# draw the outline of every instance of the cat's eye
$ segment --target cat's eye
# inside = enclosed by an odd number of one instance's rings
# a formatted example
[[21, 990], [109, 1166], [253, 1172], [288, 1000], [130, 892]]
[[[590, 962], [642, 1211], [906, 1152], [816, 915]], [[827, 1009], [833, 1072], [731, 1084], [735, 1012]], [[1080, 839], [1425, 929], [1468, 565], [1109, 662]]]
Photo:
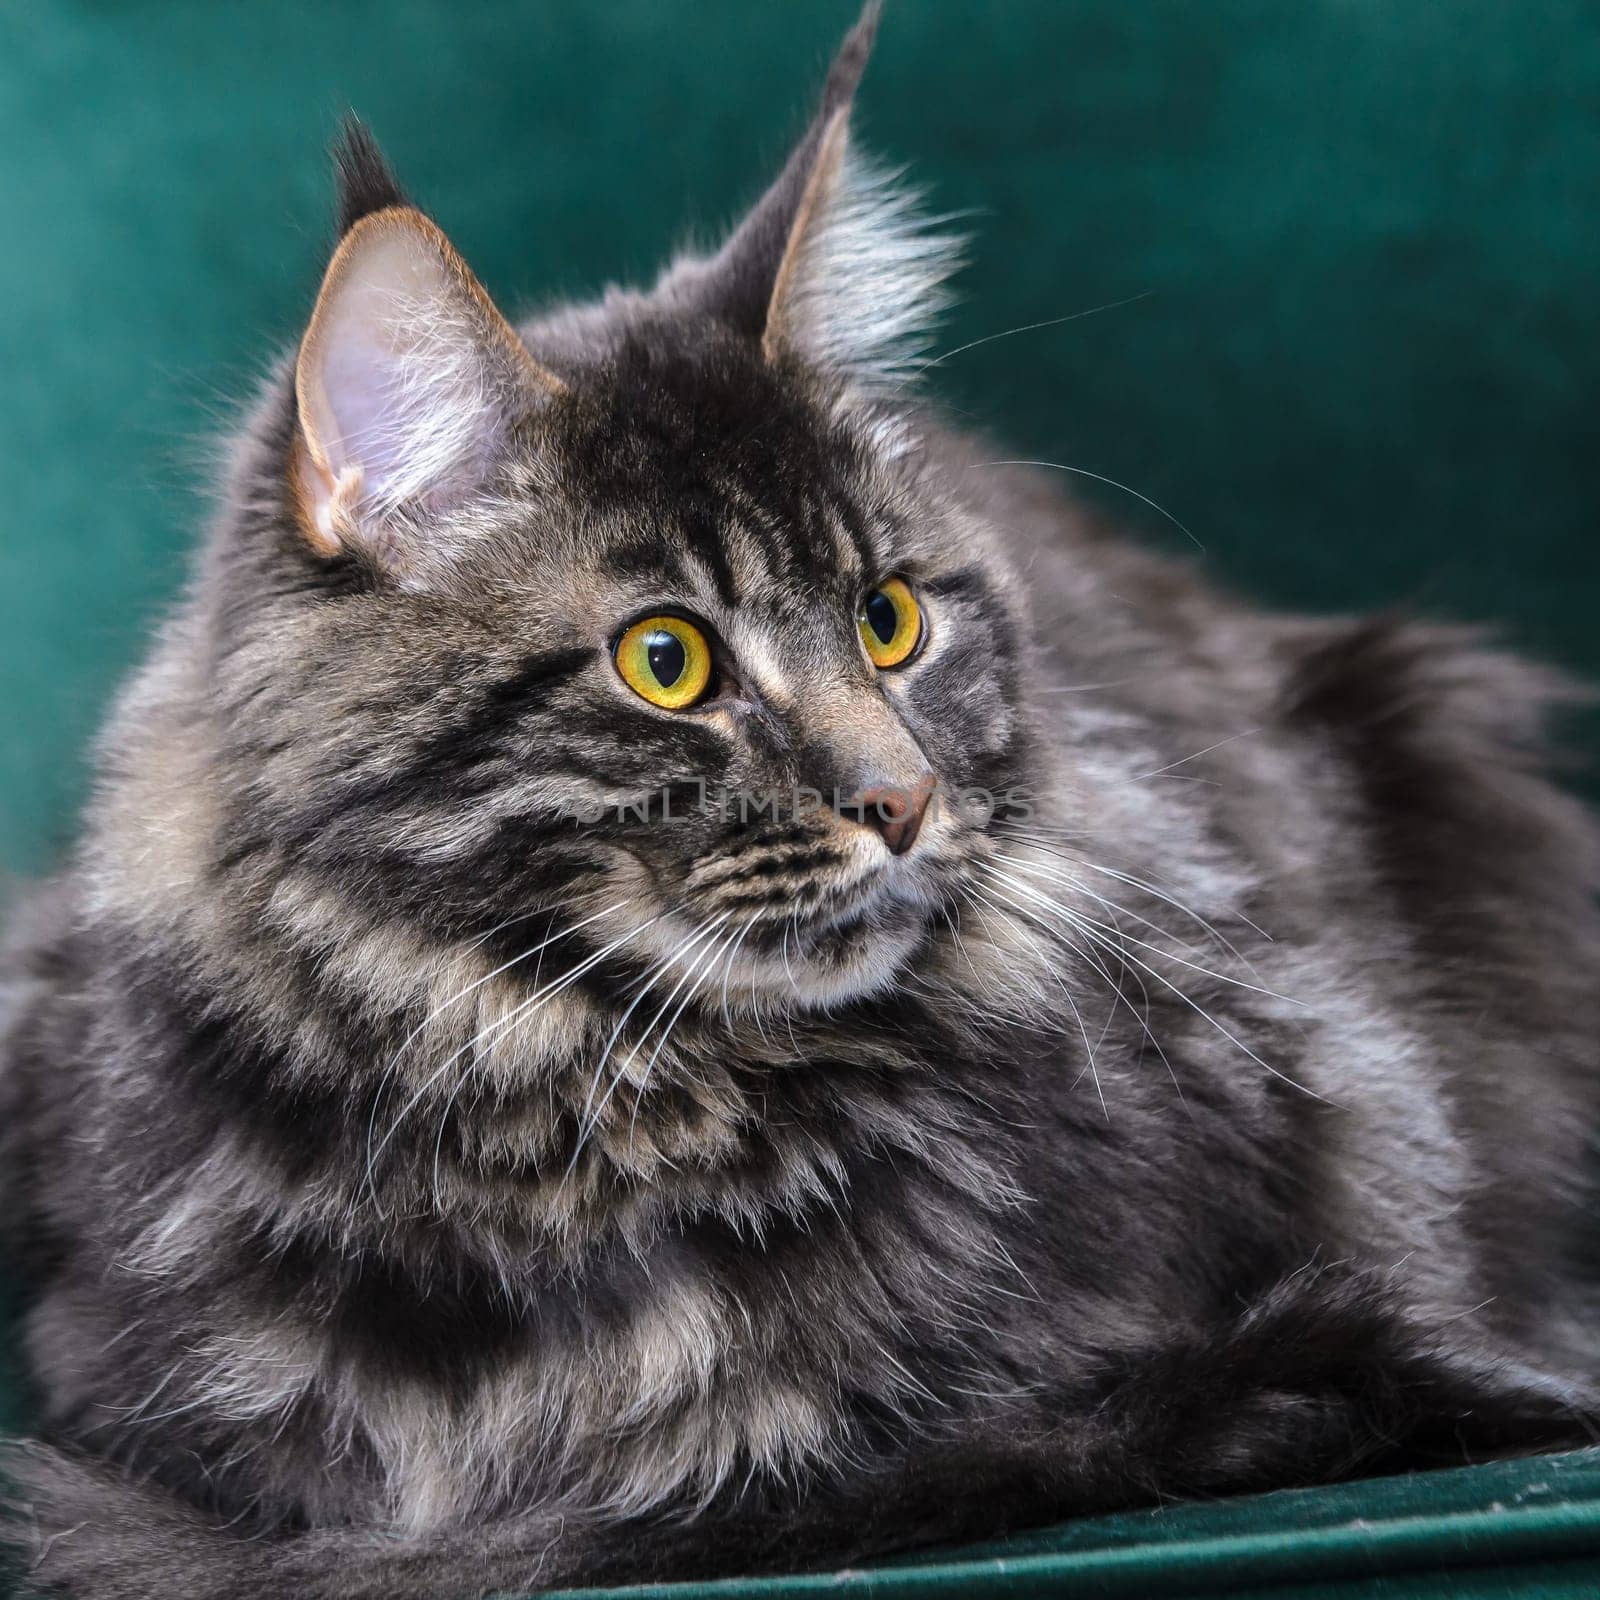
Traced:
[[712, 677], [712, 653], [706, 634], [692, 622], [678, 616], [657, 615], [636, 622], [623, 633], [614, 647], [614, 659], [618, 672], [629, 687], [652, 704], [668, 710], [687, 709], [703, 698]]
[[923, 631], [922, 612], [910, 588], [902, 579], [892, 577], [865, 597], [857, 613], [858, 628], [869, 657], [879, 668], [891, 668], [904, 663], [916, 650], [922, 639]]

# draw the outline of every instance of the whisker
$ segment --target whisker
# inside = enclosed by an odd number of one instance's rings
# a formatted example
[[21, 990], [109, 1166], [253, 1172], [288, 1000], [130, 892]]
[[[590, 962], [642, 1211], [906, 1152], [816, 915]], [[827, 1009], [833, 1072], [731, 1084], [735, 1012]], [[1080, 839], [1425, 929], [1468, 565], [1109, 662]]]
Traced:
[[[1264, 993], [1273, 993], [1256, 965], [1230, 939], [1198, 913], [1150, 886], [1084, 862], [1089, 869], [1103, 872], [1117, 880], [1127, 882], [1178, 910], [1192, 919], [1214, 939], [1261, 986]], [[1276, 942], [1250, 919], [1237, 911], [1231, 913], [1260, 937], [1271, 943]], [[1312, 1009], [1308, 1004], [1280, 995], [1288, 1003], [1304, 1010]], [[1292, 1019], [1295, 1027], [1304, 1034], [1304, 1027], [1298, 1020]], [[1103, 904], [1114, 907], [1114, 903], [1094, 895]]]
[[1105, 475], [1060, 463], [1042, 460], [1016, 459], [974, 463], [974, 467], [995, 467], [1016, 466], [1054, 469], [1088, 478], [1116, 488], [1130, 495], [1154, 511], [1180, 530], [1203, 553], [1205, 547], [1184, 523], [1154, 500], [1129, 486]]
[[[1150, 1004], [1148, 989], [1137, 972], [1131, 972], [1125, 955], [1118, 951], [1117, 958], [1123, 972], [1139, 985], [1145, 1004], [1144, 1013], [1135, 1008], [1121, 987], [1093, 950], [1085, 948], [1058, 930], [1050, 929], [1051, 934], [1104, 979], [1115, 997], [1135, 1021], [1161, 1061], [1181, 1102], [1187, 1106], [1187, 1100], [1174, 1068], [1150, 1026], [1149, 1015]], [[1004, 904], [1037, 924], [1038, 916], [1006, 896]], [[1113, 1012], [1109, 1013], [1102, 1037], [1109, 1028]]]
[[[1127, 907], [1123, 907], [1090, 889], [1077, 876], [1013, 854], [999, 853], [996, 859], [1021, 870], [1042, 875], [1052, 882], [1059, 883], [1087, 896], [1114, 913], [1121, 913], [1188, 950], [1196, 950], [1200, 947]], [[1057, 856], [1061, 860], [1067, 860], [1066, 856]]]
[[[969, 887], [963, 886], [960, 890], [961, 898], [975, 910], [990, 932], [992, 944], [998, 946], [998, 942], [994, 937], [993, 928], [979, 903]], [[959, 913], [955, 933], [954, 944], [965, 960], [975, 980], [979, 978], [977, 968], [967, 947], [959, 921]]]
[[782, 943], [782, 962], [791, 987], [798, 996], [799, 987], [789, 960], [788, 948], [791, 931], [797, 927], [798, 910], [792, 912], [784, 928]]
[[[377, 1117], [385, 1091], [405, 1052], [427, 1027], [452, 1006], [487, 983], [560, 939], [569, 937], [584, 927], [621, 908], [627, 902], [619, 900], [540, 942], [459, 990], [448, 999], [432, 1009], [405, 1038], [381, 1076], [374, 1094], [366, 1139], [367, 1155], [366, 1179], [370, 1197], [376, 1203], [373, 1142]], [[505, 927], [538, 914], [537, 910], [518, 917], [507, 919], [474, 942], [473, 948]], [[552, 913], [561, 907], [548, 908]]]
[[[628, 1148], [632, 1151], [638, 1116], [655, 1065], [685, 1009], [692, 1001], [706, 979], [713, 975], [734, 936], [730, 934], [720, 944], [715, 942], [696, 961], [692, 971], [697, 974], [667, 1024], [645, 1067], [640, 1083], [629, 1125]], [[708, 962], [705, 973], [699, 974], [700, 967]]]
[[[570, 1177], [607, 1104], [635, 1059], [642, 1044], [660, 1020], [695, 968], [691, 967], [668, 994], [660, 1007], [645, 1026], [640, 1038], [620, 1064], [604, 1094], [590, 1113], [587, 1106], [573, 1154], [566, 1169], [566, 1176]], [[668, 955], [652, 975], [646, 992], [667, 967], [680, 960], [709, 937], [733, 915], [729, 910], [694, 934], [683, 946]], [[598, 1087], [600, 1075], [598, 1069], [590, 1094]]]
[[1191, 1008], [1219, 1033], [1265, 1070], [1306, 1095], [1327, 1104], [1335, 1104], [1324, 1096], [1293, 1079], [1260, 1057], [1200, 1005], [1158, 971], [1139, 958], [1123, 950], [1073, 912], [1023, 886], [1017, 886], [1017, 891], [1039, 902], [1050, 914], [1062, 918], [1093, 942], [1133, 963]]
[[1086, 1069], [1092, 1077], [1104, 1116], [1109, 1124], [1111, 1120], [1103, 1088], [1096, 1065], [1095, 1046], [1091, 1041], [1081, 1011], [1064, 979], [1052, 971], [1049, 975], [1055, 980], [1073, 1015], [1084, 1042], [1087, 1060]]
[[749, 917], [738, 934], [730, 951], [724, 973], [721, 991], [721, 1012], [725, 1027], [731, 1031], [733, 1026], [729, 1005], [729, 983], [738, 951], [746, 936], [760, 917], [758, 911]]
[[1228, 744], [1263, 731], [1262, 726], [1259, 725], [1225, 737], [1202, 749], [1154, 770], [1136, 775], [1127, 781], [1134, 782], [1169, 773], [1178, 767], [1212, 752]]
[[[482, 1059], [475, 1052], [448, 1095], [440, 1111], [434, 1145], [431, 1188], [436, 1212], [443, 1212], [442, 1181], [442, 1146], [450, 1114], [463, 1092], [479, 1073], [482, 1065]], [[531, 983], [532, 988], [536, 991], [540, 988], [546, 948], [541, 944]]]
[[670, 969], [679, 952], [672, 952], [649, 968], [634, 986], [634, 994], [607, 1038], [592, 1078], [590, 1088], [580, 1119], [580, 1127], [588, 1126], [589, 1112], [593, 1109], [594, 1098], [604, 1074], [606, 1064], [616, 1043], [634, 1012], [652, 990], [656, 981]]
[[[1011, 823], [1002, 823], [996, 831], [999, 837], [1019, 839], [1061, 860], [1122, 882], [1162, 901], [1192, 920], [1220, 943], [1245, 966], [1249, 962], [1217, 927], [1198, 912], [1147, 879], [1061, 850], [1060, 844], [1092, 835], [1035, 822], [1031, 828], [1025, 829]], [[1276, 943], [1274, 937], [1237, 907], [1227, 907], [1226, 915], [1238, 921], [1269, 943]]]
[[654, 989], [656, 982], [670, 970], [676, 958], [674, 951], [651, 967], [636, 984], [633, 997], [607, 1039], [591, 1078], [583, 1109], [579, 1116], [577, 1137], [563, 1176], [563, 1184], [571, 1177], [610, 1096], [610, 1089], [596, 1102], [612, 1050], [634, 1011]]
[[465, 948], [474, 949], [479, 947], [504, 929], [546, 912], [552, 912], [566, 909], [577, 903], [577, 896], [556, 902], [552, 905], [537, 907], [505, 919], [470, 941]]
[[[1207, 929], [1237, 955], [1238, 953], [1224, 935], [1200, 914], [1152, 884], [1134, 875], [1091, 862], [1083, 861], [1088, 868], [1120, 880], [1161, 900], [1194, 919], [1199, 925]], [[1260, 937], [1270, 943], [1276, 943], [1276, 938], [1236, 907], [1229, 907], [1226, 914], [1241, 922]]]
[[[678, 993], [683, 990], [708, 959], [715, 957], [721, 951], [721, 942], [713, 937], [711, 941], [694, 960], [668, 994], [662, 1005], [624, 1061], [624, 1070], [635, 1060], [645, 1040]], [[694, 991], [693, 985], [675, 1012], [647, 1062], [641, 1080], [641, 1089], [666, 1042], [666, 1038]], [[713, 935], [731, 916], [732, 912], [725, 912], [705, 929], [702, 938]]]
[[1134, 304], [1153, 295], [1156, 290], [1147, 290], [1130, 296], [1065, 315], [1014, 327], [985, 336], [926, 359], [917, 366], [914, 376], [919, 378], [924, 373], [963, 353], [990, 343], [1024, 333], [1054, 327]]
[[1033, 692], [1037, 694], [1074, 694], [1112, 689], [1147, 680], [1151, 674], [1139, 674], [1119, 679], [1095, 683], [1071, 685], [1045, 685], [1036, 687]]
[[375, 1162], [398, 1131], [400, 1124], [455, 1061], [482, 1044], [495, 1042], [532, 1010], [536, 1010], [576, 981], [606, 957], [669, 913], [663, 911], [586, 958], [557, 981], [536, 992], [496, 1023], [478, 1031], [468, 1042], [452, 1053], [415, 1093], [392, 1122], [389, 1130], [369, 1157], [369, 1184]]
[[[1084, 914], [1056, 907], [1080, 923], [1116, 933], [1118, 937], [1215, 980], [1274, 999], [1286, 1004], [1308, 1009], [1305, 1003], [1259, 984], [1252, 983], [1200, 965], [1170, 951]], [[1020, 862], [1015, 857], [1007, 857], [1009, 863], [1028, 871], [1028, 864]], [[1053, 907], [1056, 903], [1044, 897]], [[1023, 887], [1012, 880], [1014, 887]], [[990, 871], [999, 871], [991, 866]]]
[[[949, 1003], [953, 1003], [980, 1024], [988, 1024], [994, 1020], [993, 1014], [987, 1013], [968, 996], [950, 984], [936, 983], [924, 973], [918, 980], [918, 986]], [[963, 886], [958, 891], [983, 924], [989, 935], [990, 943], [997, 951], [1000, 947], [1000, 940], [974, 886]], [[976, 980], [979, 973], [964, 939], [959, 933], [955, 943]], [[1027, 986], [1033, 995], [1042, 999], [1043, 995], [1037, 984], [1029, 981]], [[909, 984], [911, 976], [908, 972], [901, 981]]]
[[[1324, 1104], [1337, 1105], [1325, 1096], [1292, 1078], [1259, 1056], [1205, 1009], [1163, 975], [1135, 956], [1127, 954], [1126, 958], [1154, 979], [1192, 1009], [1220, 1034], [1270, 1074], [1296, 1090]], [[1083, 929], [1085, 935], [1107, 949], [1115, 948], [1104, 936], [1089, 929]]]

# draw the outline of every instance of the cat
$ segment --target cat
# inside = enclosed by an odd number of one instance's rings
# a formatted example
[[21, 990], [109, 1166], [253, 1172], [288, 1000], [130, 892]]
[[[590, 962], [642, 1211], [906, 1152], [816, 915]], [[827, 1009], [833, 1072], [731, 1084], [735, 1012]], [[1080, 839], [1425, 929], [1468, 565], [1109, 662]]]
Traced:
[[1582, 1253], [1600, 1075], [1597, 829], [1545, 775], [1548, 719], [1570, 687], [1462, 629], [1402, 619], [1269, 616], [1131, 543], [946, 421], [914, 385], [958, 246], [850, 142], [849, 111], [877, 21], [870, 7], [831, 66], [820, 109], [776, 181], [717, 252], [674, 262], [655, 286], [511, 325], [357, 124], [341, 144], [338, 241], [306, 333], [243, 427], [196, 580], [109, 720], [82, 844], [14, 930], [0, 1076], [4, 1194], [41, 1435], [9, 1445], [6, 1532], [33, 1594], [436, 1598], [820, 1566], [1089, 1511], [1553, 1447], [1588, 1438], [1599, 1372]]

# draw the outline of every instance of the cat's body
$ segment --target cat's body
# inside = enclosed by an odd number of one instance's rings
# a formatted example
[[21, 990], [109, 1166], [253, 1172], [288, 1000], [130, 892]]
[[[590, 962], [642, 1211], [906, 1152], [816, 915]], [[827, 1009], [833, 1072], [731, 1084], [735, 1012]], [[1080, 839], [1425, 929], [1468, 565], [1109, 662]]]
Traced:
[[[474, 284], [357, 143], [347, 163], [345, 238], [295, 375], [275, 382], [250, 425], [201, 580], [114, 717], [86, 846], [18, 938], [1, 1071], [5, 1207], [33, 1296], [26, 1334], [52, 1448], [13, 1455], [39, 1586], [77, 1595], [428, 1595], [820, 1562], [1163, 1494], [1260, 1486], [1573, 1437], [1600, 1372], [1578, 1256], [1587, 1154], [1600, 1100], [1595, 831], [1537, 771], [1547, 676], [1438, 627], [1269, 619], [1104, 536], [1035, 479], [942, 429], [863, 353], [888, 322], [931, 294], [937, 255], [879, 195], [847, 212], [858, 250], [824, 241], [865, 30], [848, 45], [808, 141], [722, 257], [677, 267], [658, 292], [530, 324], [513, 350]], [[659, 710], [617, 680], [607, 640], [653, 609], [700, 618], [718, 656], [702, 710]], [[989, 820], [934, 809], [915, 838], [824, 810], [730, 822], [696, 785], [760, 796], [913, 784], [1000, 796]], [[917, 591], [925, 636], [902, 668], [877, 673], [855, 637], [858, 600], [897, 573]], [[376, 280], [428, 316], [369, 325], [348, 305]], [[861, 257], [876, 273], [865, 310], [832, 301], [825, 277]], [[872, 262], [872, 225], [902, 247]]]

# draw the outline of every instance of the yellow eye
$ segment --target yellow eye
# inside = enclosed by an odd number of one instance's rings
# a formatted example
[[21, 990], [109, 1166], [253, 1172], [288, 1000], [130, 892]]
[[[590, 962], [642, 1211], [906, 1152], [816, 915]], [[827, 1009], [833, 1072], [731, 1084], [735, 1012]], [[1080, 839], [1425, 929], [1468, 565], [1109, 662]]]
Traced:
[[889, 668], [904, 663], [914, 652], [922, 639], [923, 621], [919, 605], [906, 583], [898, 578], [891, 578], [865, 598], [858, 612], [858, 628], [868, 654], [878, 668]]
[[636, 692], [657, 707], [675, 710], [689, 708], [703, 696], [711, 677], [711, 653], [707, 637], [697, 626], [679, 617], [662, 615], [646, 618], [630, 626], [615, 645], [614, 660], [621, 677]]

